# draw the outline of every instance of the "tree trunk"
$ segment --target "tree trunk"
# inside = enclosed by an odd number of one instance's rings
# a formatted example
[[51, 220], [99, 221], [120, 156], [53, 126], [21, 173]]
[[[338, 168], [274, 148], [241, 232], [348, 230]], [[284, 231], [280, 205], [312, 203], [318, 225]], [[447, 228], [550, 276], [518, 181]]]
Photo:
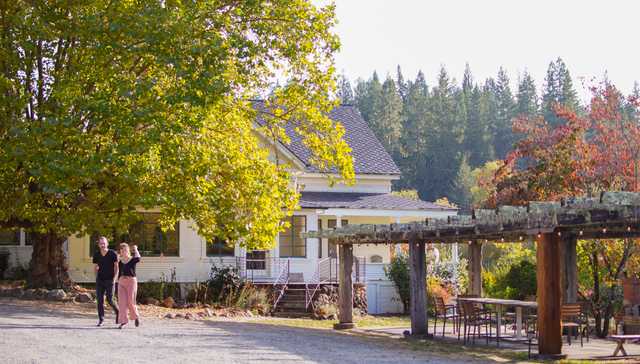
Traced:
[[63, 253], [62, 246], [66, 238], [57, 235], [54, 233], [50, 232], [45, 234], [34, 233], [32, 236], [33, 243], [33, 247], [28, 286], [35, 288], [69, 288], [72, 284], [71, 280], [68, 273], [68, 266]]

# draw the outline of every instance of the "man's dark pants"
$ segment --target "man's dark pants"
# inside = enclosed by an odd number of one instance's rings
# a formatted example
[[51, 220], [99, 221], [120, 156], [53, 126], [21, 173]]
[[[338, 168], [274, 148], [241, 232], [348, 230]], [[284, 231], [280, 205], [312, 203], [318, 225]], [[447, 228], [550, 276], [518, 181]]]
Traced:
[[106, 293], [107, 301], [113, 309], [117, 318], [118, 314], [118, 310], [116, 306], [113, 301], [113, 280], [102, 280], [98, 279], [96, 282], [96, 288], [97, 304], [99, 320], [102, 321], [104, 318], [104, 297]]

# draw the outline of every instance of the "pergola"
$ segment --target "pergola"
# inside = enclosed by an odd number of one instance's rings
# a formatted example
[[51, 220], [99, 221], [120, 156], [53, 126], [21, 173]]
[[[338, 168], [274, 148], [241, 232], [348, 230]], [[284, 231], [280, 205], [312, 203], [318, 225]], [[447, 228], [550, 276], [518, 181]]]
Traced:
[[482, 244], [489, 242], [523, 242], [534, 238], [537, 243], [537, 287], [539, 356], [560, 356], [562, 349], [561, 307], [563, 302], [576, 302], [577, 295], [576, 243], [578, 239], [623, 238], [640, 237], [640, 193], [624, 192], [603, 192], [597, 197], [584, 197], [567, 199], [559, 202], [529, 202], [527, 206], [500, 206], [495, 209], [475, 209], [471, 215], [453, 216], [446, 219], [429, 219], [421, 223], [381, 225], [350, 225], [346, 227], [305, 233], [306, 237], [331, 239], [339, 245], [339, 299], [340, 308], [338, 329], [354, 328], [352, 312], [352, 284], [353, 244], [409, 244], [411, 297], [410, 306], [412, 335], [427, 335], [425, 243], [469, 243], [470, 294], [482, 294], [481, 274]]

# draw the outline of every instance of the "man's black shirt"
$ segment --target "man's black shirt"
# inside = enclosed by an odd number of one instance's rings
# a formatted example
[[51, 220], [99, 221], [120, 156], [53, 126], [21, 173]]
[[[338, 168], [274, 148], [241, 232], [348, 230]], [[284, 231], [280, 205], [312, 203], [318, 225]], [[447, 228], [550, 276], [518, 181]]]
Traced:
[[93, 259], [93, 263], [98, 265], [99, 267], [97, 278], [99, 280], [113, 280], [115, 272], [114, 269], [114, 264], [118, 259], [116, 254], [114, 250], [108, 249], [107, 253], [103, 256], [98, 249], [94, 254]]

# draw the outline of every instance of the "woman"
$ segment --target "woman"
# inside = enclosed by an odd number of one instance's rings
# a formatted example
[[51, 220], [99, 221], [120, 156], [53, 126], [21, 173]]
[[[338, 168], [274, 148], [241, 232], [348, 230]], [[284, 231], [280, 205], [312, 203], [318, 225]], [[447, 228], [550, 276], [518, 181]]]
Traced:
[[119, 268], [118, 291], [118, 299], [119, 313], [118, 318], [119, 328], [121, 329], [128, 323], [129, 319], [135, 320], [135, 326], [138, 327], [140, 323], [139, 316], [136, 304], [137, 289], [136, 266], [140, 261], [140, 254], [136, 245], [132, 245], [133, 253], [133, 258], [128, 244], [122, 243], [119, 247]]

